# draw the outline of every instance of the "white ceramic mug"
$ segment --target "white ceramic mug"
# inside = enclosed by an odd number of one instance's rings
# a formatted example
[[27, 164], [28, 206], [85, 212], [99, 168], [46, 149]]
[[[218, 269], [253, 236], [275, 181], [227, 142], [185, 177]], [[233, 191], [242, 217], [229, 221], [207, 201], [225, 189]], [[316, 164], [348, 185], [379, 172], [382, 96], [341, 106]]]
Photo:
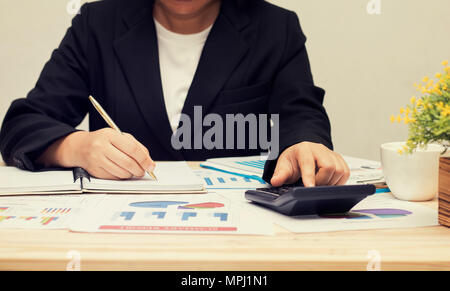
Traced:
[[402, 200], [415, 201], [424, 201], [431, 200], [437, 195], [438, 189], [439, 159], [443, 150], [442, 146], [433, 144], [428, 145], [426, 149], [418, 149], [411, 154], [407, 153], [399, 154], [398, 150], [402, 148], [405, 144], [404, 142], [394, 142], [381, 145], [381, 160], [385, 179], [388, 186], [395, 197]]

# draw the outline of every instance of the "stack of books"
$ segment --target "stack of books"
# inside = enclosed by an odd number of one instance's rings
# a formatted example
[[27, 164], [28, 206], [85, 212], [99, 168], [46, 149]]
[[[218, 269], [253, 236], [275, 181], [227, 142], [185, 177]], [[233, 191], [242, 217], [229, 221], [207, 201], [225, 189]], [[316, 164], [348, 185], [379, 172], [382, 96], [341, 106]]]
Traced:
[[445, 226], [450, 227], [450, 159], [442, 158], [440, 160], [439, 179], [439, 223]]

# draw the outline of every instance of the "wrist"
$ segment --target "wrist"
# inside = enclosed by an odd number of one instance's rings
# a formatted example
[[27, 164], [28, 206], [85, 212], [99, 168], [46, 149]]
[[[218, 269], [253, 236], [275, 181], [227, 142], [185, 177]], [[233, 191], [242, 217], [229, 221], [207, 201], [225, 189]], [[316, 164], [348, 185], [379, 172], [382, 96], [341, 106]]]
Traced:
[[72, 133], [65, 137], [59, 140], [56, 145], [54, 155], [55, 161], [58, 166], [66, 167], [68, 168], [81, 166], [80, 164], [79, 151], [83, 148], [81, 144], [83, 140], [85, 140], [88, 133], [83, 131], [78, 131], [73, 133]]
[[78, 161], [77, 154], [77, 150], [80, 146], [80, 142], [86, 133], [80, 131], [72, 133], [53, 142], [36, 161], [37, 163], [45, 166], [46, 167], [54, 167], [52, 166], [61, 167], [76, 167], [76, 161]]

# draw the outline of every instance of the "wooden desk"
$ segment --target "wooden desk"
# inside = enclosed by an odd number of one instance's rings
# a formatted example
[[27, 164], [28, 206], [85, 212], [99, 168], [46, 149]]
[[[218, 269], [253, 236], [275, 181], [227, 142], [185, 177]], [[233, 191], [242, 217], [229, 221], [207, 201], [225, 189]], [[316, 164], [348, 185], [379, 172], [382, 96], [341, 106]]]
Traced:
[[[421, 228], [360, 231], [351, 231], [328, 233], [304, 234], [294, 234], [278, 227], [276, 236], [194, 235], [117, 234], [76, 233], [60, 230], [0, 230], [0, 270], [65, 270], [69, 261], [66, 257], [69, 251], [76, 250], [81, 256], [81, 270], [366, 270], [369, 260], [367, 256], [369, 251], [376, 250], [381, 255], [381, 270], [450, 270], [450, 230], [441, 226]], [[423, 204], [437, 209], [437, 200]]]

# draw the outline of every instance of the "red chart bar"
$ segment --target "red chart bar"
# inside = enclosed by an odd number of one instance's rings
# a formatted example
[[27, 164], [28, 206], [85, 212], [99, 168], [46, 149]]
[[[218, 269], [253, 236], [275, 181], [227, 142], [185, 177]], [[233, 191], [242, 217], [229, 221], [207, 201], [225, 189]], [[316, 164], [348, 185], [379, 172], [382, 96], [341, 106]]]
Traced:
[[148, 231], [156, 230], [169, 231], [203, 231], [207, 232], [214, 231], [237, 231], [237, 227], [198, 227], [176, 226], [137, 226], [115, 225], [103, 225], [98, 228], [101, 230], [128, 230], [133, 231], [131, 230]]

